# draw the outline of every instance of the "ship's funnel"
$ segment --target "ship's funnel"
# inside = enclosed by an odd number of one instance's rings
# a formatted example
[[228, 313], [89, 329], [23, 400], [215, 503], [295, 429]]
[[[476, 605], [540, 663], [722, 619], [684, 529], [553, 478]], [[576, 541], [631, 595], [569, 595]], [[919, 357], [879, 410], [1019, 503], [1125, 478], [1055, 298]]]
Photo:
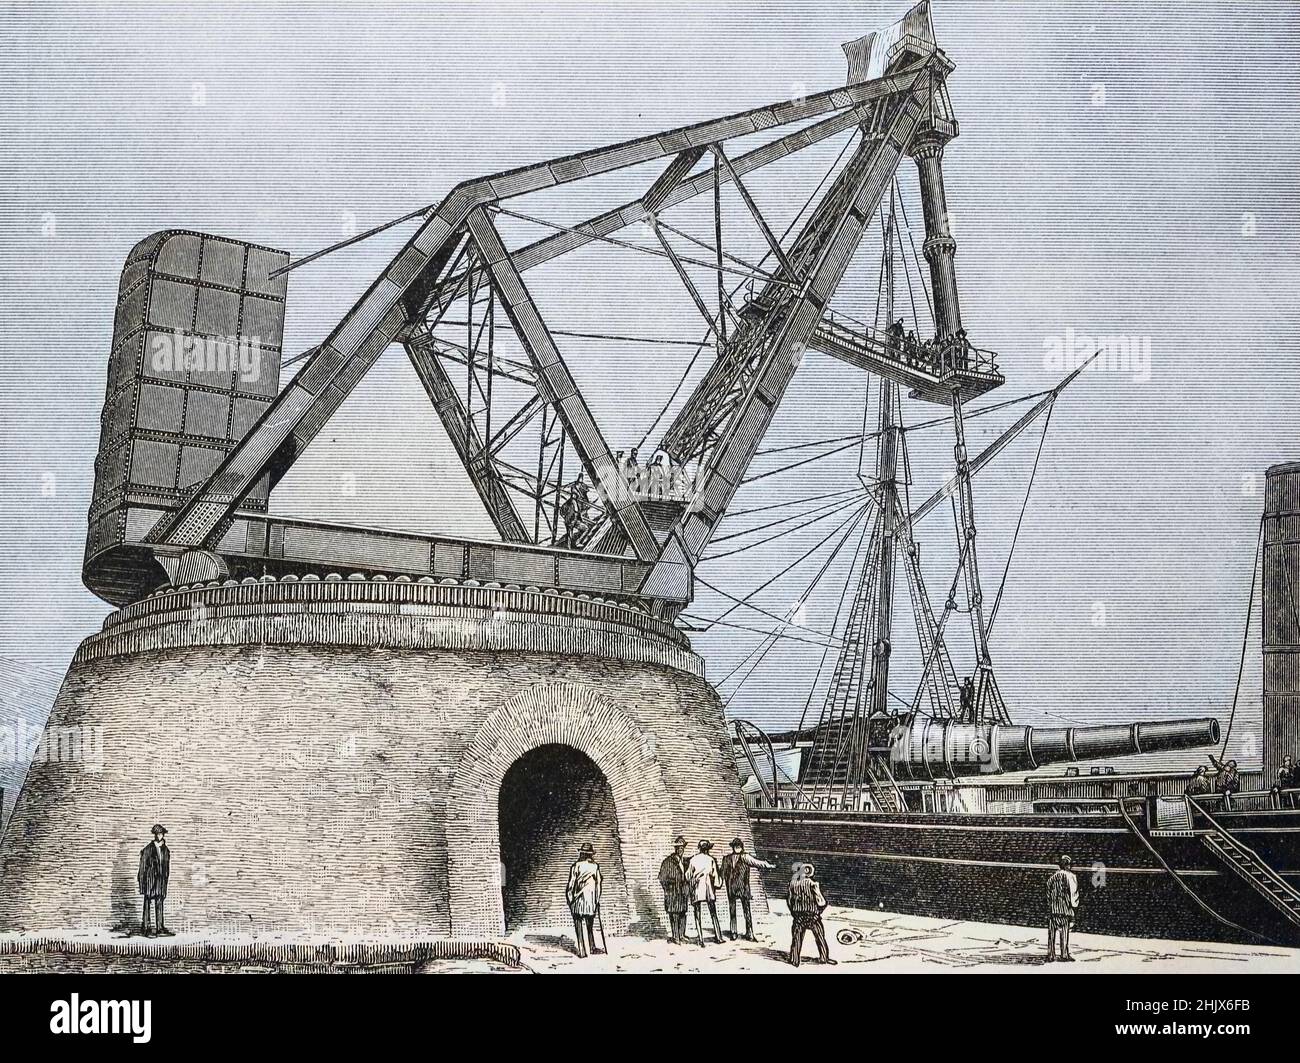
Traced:
[[1214, 746], [1221, 740], [1218, 720], [1209, 718], [1137, 723], [1128, 725], [1049, 728], [991, 724], [977, 724], [918, 718], [895, 727], [889, 746], [891, 771], [898, 781], [921, 781], [1033, 770], [1061, 763]]

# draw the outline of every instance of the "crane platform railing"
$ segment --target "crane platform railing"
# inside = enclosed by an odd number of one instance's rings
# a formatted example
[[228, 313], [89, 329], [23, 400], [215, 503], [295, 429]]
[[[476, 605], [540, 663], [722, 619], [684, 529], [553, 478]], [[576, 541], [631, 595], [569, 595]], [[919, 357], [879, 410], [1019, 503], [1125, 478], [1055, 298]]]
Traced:
[[956, 339], [924, 341], [852, 321], [827, 309], [809, 341], [809, 347], [865, 370], [885, 377], [912, 389], [912, 397], [947, 404], [951, 403], [953, 389], [959, 387], [966, 398], [981, 395], [1006, 382], [997, 367], [995, 353]]

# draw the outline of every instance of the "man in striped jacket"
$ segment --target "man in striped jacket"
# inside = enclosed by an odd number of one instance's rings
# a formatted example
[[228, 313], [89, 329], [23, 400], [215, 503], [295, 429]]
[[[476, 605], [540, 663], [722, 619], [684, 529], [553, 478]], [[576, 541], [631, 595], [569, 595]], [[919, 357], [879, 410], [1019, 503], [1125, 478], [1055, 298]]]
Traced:
[[[1073, 962], [1069, 947], [1070, 930], [1079, 901], [1078, 877], [1071, 871], [1072, 861], [1069, 855], [1062, 855], [1058, 862], [1058, 869], [1049, 878], [1047, 884], [1047, 895], [1049, 922], [1049, 948], [1047, 961]], [[1057, 938], [1060, 942], [1060, 952], [1057, 956]]]
[[788, 962], [796, 967], [800, 965], [802, 946], [807, 931], [812, 930], [817, 946], [820, 963], [834, 965], [838, 962], [830, 957], [821, 913], [828, 906], [815, 877], [815, 867], [810, 864], [797, 865], [787, 893], [787, 901], [792, 921], [792, 939]]

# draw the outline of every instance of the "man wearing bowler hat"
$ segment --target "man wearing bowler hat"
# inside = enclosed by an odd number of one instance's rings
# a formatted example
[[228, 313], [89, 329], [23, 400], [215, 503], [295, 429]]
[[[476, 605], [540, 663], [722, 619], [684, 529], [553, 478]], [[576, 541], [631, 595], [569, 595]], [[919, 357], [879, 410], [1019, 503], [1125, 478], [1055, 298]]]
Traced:
[[737, 907], [743, 909], [745, 925], [745, 940], [755, 941], [751, 908], [752, 892], [750, 881], [750, 872], [753, 868], [773, 870], [776, 865], [756, 858], [745, 852], [743, 840], [737, 837], [732, 840], [729, 853], [724, 856], [721, 865], [721, 872], [727, 888], [730, 914], [730, 937], [734, 942], [737, 938]]
[[687, 844], [685, 837], [680, 835], [675, 838], [673, 852], [662, 861], [659, 872], [659, 881], [663, 891], [665, 909], [670, 925], [670, 942], [674, 944], [685, 944], [687, 934], [686, 923], [690, 892], [687, 876], [687, 861], [684, 855]]
[[154, 909], [154, 934], [161, 936], [172, 936], [172, 932], [165, 928], [164, 907], [170, 868], [170, 852], [165, 840], [166, 828], [160, 824], [154, 824], [151, 829], [154, 839], [141, 850], [138, 874], [138, 887], [143, 900], [141, 935], [150, 936], [149, 921], [149, 908], [152, 900]]

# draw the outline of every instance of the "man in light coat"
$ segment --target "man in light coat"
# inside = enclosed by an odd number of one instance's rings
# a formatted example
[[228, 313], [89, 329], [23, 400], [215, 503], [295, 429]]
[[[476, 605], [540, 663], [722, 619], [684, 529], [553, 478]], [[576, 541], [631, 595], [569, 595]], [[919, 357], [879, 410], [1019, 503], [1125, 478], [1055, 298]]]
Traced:
[[688, 863], [685, 857], [686, 839], [680, 835], [675, 838], [673, 852], [662, 861], [659, 872], [659, 880], [664, 896], [664, 905], [670, 924], [670, 943], [685, 944], [687, 934], [686, 921], [690, 892], [687, 876]]
[[[1071, 869], [1072, 861], [1068, 855], [1062, 855], [1058, 861], [1058, 869], [1049, 878], [1047, 884], [1047, 897], [1049, 920], [1049, 947], [1047, 962], [1074, 962], [1069, 949], [1070, 930], [1079, 902], [1079, 890], [1077, 877]], [[1057, 951], [1058, 938], [1060, 944], [1059, 957]]]
[[151, 900], [154, 908], [154, 927], [152, 933], [158, 936], [172, 936], [172, 932], [165, 927], [164, 906], [168, 883], [170, 866], [170, 851], [165, 841], [166, 828], [156, 823], [151, 829], [153, 840], [140, 851], [138, 874], [138, 889], [143, 898], [141, 934], [147, 936], [151, 934], [149, 926], [149, 913]]
[[708, 906], [717, 943], [723, 942], [722, 932], [718, 916], [716, 900], [717, 891], [723, 884], [717, 861], [711, 856], [712, 842], [702, 839], [698, 844], [698, 853], [690, 859], [687, 869], [687, 878], [693, 903], [700, 947], [704, 947], [702, 915], [704, 905]]
[[745, 923], [745, 940], [755, 941], [751, 911], [752, 891], [750, 883], [750, 873], [753, 868], [772, 870], [776, 866], [745, 853], [743, 840], [737, 836], [731, 843], [731, 851], [724, 856], [721, 866], [722, 877], [726, 883], [730, 917], [730, 936], [733, 941], [737, 939], [737, 907], [743, 908]]
[[566, 901], [573, 917], [578, 954], [582, 959], [597, 951], [594, 935], [594, 922], [599, 910], [602, 886], [602, 874], [594, 856], [594, 846], [585, 842], [580, 848], [578, 860], [572, 865], [566, 889]]

